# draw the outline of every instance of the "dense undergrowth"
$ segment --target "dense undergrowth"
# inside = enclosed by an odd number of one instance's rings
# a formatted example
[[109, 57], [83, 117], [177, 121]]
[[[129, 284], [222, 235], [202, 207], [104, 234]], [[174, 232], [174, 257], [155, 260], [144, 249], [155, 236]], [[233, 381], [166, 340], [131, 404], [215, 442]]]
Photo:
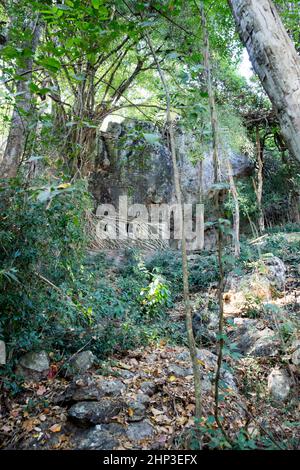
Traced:
[[[89, 243], [85, 215], [92, 205], [85, 184], [79, 181], [72, 187], [62, 181], [50, 186], [39, 180], [34, 188], [18, 183], [1, 192], [0, 243], [0, 307], [1, 311], [0, 328], [0, 338], [6, 342], [9, 351], [8, 364], [0, 373], [9, 377], [9, 383], [14, 384], [13, 366], [20, 355], [31, 350], [41, 348], [54, 352], [54, 357], [59, 360], [87, 346], [94, 352], [100, 361], [113, 352], [122, 353], [131, 348], [162, 339], [179, 344], [184, 344], [186, 340], [183, 326], [169, 319], [168, 308], [182, 296], [182, 281], [181, 262], [179, 254], [164, 251], [145, 258], [135, 249], [125, 251], [123, 264], [113, 266], [103, 253], [94, 254], [88, 251]], [[229, 247], [224, 257], [226, 271], [233, 271], [242, 274], [264, 253], [272, 253], [295, 265], [299, 262], [299, 241], [287, 243], [281, 229], [280, 233], [270, 233], [263, 246], [250, 245], [246, 238], [242, 243], [241, 259], [237, 262], [231, 255]], [[198, 292], [218, 283], [218, 273], [216, 255], [205, 251], [190, 266], [190, 290]], [[285, 231], [296, 231], [300, 228], [294, 225], [285, 227]]]

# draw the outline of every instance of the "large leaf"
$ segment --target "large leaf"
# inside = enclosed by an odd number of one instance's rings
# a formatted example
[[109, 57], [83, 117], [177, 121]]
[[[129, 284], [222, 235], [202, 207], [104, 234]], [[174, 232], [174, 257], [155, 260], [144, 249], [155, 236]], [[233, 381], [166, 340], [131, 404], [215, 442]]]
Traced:
[[54, 71], [55, 72], [59, 70], [60, 70], [61, 66], [60, 62], [56, 59], [52, 57], [47, 57], [39, 60], [39, 64], [41, 65], [50, 71]]

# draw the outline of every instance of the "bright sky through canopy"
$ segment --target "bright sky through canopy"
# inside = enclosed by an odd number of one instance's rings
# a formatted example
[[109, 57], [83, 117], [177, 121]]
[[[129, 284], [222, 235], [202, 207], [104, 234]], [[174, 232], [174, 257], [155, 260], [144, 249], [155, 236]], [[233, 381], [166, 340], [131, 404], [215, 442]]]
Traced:
[[248, 80], [246, 81], [250, 81], [250, 80], [253, 76], [254, 73], [253, 72], [252, 65], [250, 61], [248, 53], [246, 49], [245, 48], [243, 53], [242, 60], [239, 69], [240, 74]]

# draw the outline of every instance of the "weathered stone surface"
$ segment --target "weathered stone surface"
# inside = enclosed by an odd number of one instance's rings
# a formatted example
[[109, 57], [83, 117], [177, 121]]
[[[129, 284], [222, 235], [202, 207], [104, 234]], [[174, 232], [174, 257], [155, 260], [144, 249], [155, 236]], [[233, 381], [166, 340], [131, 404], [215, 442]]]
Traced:
[[151, 438], [154, 434], [154, 429], [152, 425], [146, 420], [135, 423], [131, 423], [129, 424], [126, 432], [129, 439], [133, 441], [137, 441], [137, 442], [144, 439]]
[[0, 343], [0, 365], [5, 365], [6, 363], [6, 349], [5, 342], [1, 340]]
[[282, 401], [286, 400], [290, 393], [291, 388], [290, 387], [290, 380], [288, 375], [286, 371], [281, 369], [276, 368], [271, 371], [268, 377], [268, 388], [269, 392], [274, 399]]
[[23, 376], [27, 380], [40, 380], [46, 377], [49, 371], [50, 364], [48, 356], [45, 351], [40, 351], [38, 352], [30, 352], [26, 354], [20, 358], [19, 363], [17, 367], [17, 373]]
[[196, 341], [206, 342], [210, 343], [216, 341], [216, 337], [218, 328], [218, 314], [215, 312], [209, 311], [206, 315], [201, 312], [196, 312], [193, 316], [193, 330]]
[[269, 328], [264, 326], [264, 324], [258, 320], [243, 318], [235, 318], [234, 321], [235, 330], [231, 333], [231, 337], [237, 345], [237, 350], [241, 353], [248, 356], [263, 357], [270, 357], [278, 355], [278, 348], [280, 344], [275, 332]]
[[175, 364], [171, 364], [168, 368], [168, 372], [171, 374], [175, 375], [176, 377], [183, 378], [185, 377], [193, 374], [193, 371], [191, 367], [187, 368], [181, 367]]
[[[97, 146], [95, 158], [95, 170], [92, 176], [91, 184], [93, 193], [98, 203], [109, 203], [118, 208], [120, 196], [129, 196], [131, 203], [143, 204], [147, 206], [154, 204], [158, 206], [162, 204], [169, 204], [175, 201], [175, 191], [173, 181], [173, 171], [171, 155], [164, 133], [151, 123], [131, 120], [125, 120], [121, 123], [109, 122], [106, 133], [102, 133], [100, 141]], [[182, 190], [185, 203], [198, 203], [199, 181], [199, 169], [193, 165], [188, 157], [190, 151], [195, 145], [195, 136], [183, 133], [178, 127], [175, 131], [178, 154], [178, 163], [181, 175]], [[242, 176], [252, 172], [253, 166], [249, 159], [244, 155], [237, 155], [231, 151], [230, 156], [234, 176]], [[205, 194], [209, 195], [212, 189], [214, 179], [213, 172], [213, 156], [210, 152], [205, 155], [203, 162], [203, 187]], [[227, 171], [225, 163], [221, 158], [221, 169], [222, 177], [226, 179]], [[158, 138], [152, 143], [144, 137], [152, 134]]]
[[111, 435], [119, 437], [126, 436], [126, 427], [118, 423], [112, 422], [114, 423], [102, 424], [97, 426], [101, 426], [101, 429], [105, 430], [111, 434]]
[[[200, 370], [201, 374], [202, 386], [203, 391], [211, 391], [212, 387], [212, 379], [215, 373], [217, 365], [217, 355], [207, 349], [201, 348], [203, 349], [197, 349], [197, 358], [200, 362], [199, 361]], [[225, 386], [231, 388], [229, 389], [237, 390], [237, 385], [232, 373], [227, 370], [223, 366], [221, 370], [221, 380], [223, 381]], [[190, 363], [190, 356], [189, 351], [183, 351], [176, 356], [178, 360]], [[193, 373], [191, 367], [189, 376]]]
[[292, 354], [291, 358], [292, 362], [295, 366], [300, 366], [300, 340], [294, 340], [291, 346]]
[[86, 431], [82, 431], [75, 437], [74, 442], [74, 448], [81, 450], [114, 450], [118, 445], [118, 441], [115, 436], [111, 434], [108, 430], [103, 429], [101, 425], [96, 425], [94, 428]]
[[75, 356], [71, 359], [68, 365], [68, 374], [79, 374], [85, 372], [91, 368], [96, 358], [95, 358], [94, 354], [90, 351], [82, 351]]
[[197, 357], [199, 361], [204, 364], [204, 367], [212, 369], [216, 369], [215, 368], [217, 364], [217, 355], [206, 349], [202, 349], [204, 348], [200, 349], [197, 349]]
[[133, 378], [135, 374], [133, 374], [135, 373], [128, 370], [122, 369], [118, 369], [117, 374], [120, 377], [124, 379], [129, 379]]
[[190, 361], [190, 354], [188, 350], [183, 350], [183, 351], [179, 353], [176, 357], [176, 358], [178, 361], [182, 361], [187, 362], [185, 361]]
[[95, 424], [107, 423], [111, 418], [117, 415], [124, 407], [124, 402], [119, 399], [113, 399], [103, 398], [100, 402], [96, 402], [92, 401], [88, 402], [79, 402], [72, 406], [68, 411], [68, 416], [75, 424], [83, 426], [87, 426]]
[[279, 291], [283, 290], [285, 285], [286, 279], [286, 269], [285, 265], [281, 259], [275, 256], [265, 256], [263, 259], [263, 263], [266, 267], [266, 274], [272, 286]]
[[151, 396], [156, 392], [157, 388], [156, 384], [154, 382], [148, 381], [146, 381], [141, 384], [140, 388], [142, 392], [149, 396]]
[[[217, 355], [206, 349], [197, 349], [197, 357], [199, 361], [201, 361], [200, 365], [202, 376], [204, 390], [209, 390], [208, 381], [205, 385], [205, 381], [211, 380], [211, 376], [208, 378], [208, 368], [211, 372], [215, 373], [217, 366], [217, 359], [218, 359]], [[221, 380], [226, 388], [231, 388], [229, 389], [237, 390], [236, 382], [232, 373], [227, 370], [222, 365], [221, 372]]]
[[126, 388], [122, 382], [118, 380], [105, 380], [97, 379], [88, 381], [88, 383], [83, 385], [84, 386], [75, 385], [74, 389], [74, 393], [72, 395], [72, 399], [75, 401], [94, 401], [99, 400], [104, 397], [116, 397], [122, 395]]
[[130, 400], [128, 403], [128, 422], [137, 422], [141, 421], [145, 418], [146, 414], [146, 407], [142, 402], [138, 400], [134, 401], [135, 400]]
[[271, 286], [270, 280], [264, 275], [257, 273], [248, 274], [241, 276], [239, 276], [231, 272], [227, 277], [224, 292], [224, 314], [228, 316], [237, 316], [247, 309], [248, 306], [252, 299], [256, 302], [268, 302], [272, 299]]
[[145, 404], [143, 405], [148, 405], [150, 401], [150, 399], [148, 395], [144, 393], [140, 392], [139, 392], [136, 397], [136, 400], [140, 403]]

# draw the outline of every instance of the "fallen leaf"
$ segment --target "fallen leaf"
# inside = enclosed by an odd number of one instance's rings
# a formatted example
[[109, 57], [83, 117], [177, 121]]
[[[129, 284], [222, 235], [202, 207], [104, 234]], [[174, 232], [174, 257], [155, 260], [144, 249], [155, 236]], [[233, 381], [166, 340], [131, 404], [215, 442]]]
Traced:
[[202, 366], [205, 367], [205, 364], [202, 360], [198, 359], [197, 358], [197, 363]]
[[5, 425], [0, 429], [5, 432], [10, 432], [11, 431], [11, 427], [10, 427], [6, 425]]
[[61, 430], [61, 424], [55, 424], [49, 428], [51, 432], [56, 433], [56, 432], [60, 432]]
[[36, 393], [39, 397], [40, 396], [44, 395], [46, 391], [46, 387], [44, 386], [40, 386], [37, 391]]
[[153, 407], [151, 407], [151, 411], [154, 416], [157, 416], [163, 414], [163, 411], [157, 409]]
[[169, 382], [173, 382], [177, 381], [177, 378], [173, 375], [171, 375], [168, 379]]
[[58, 369], [57, 365], [53, 364], [52, 364], [50, 368], [49, 372], [47, 376], [48, 379], [53, 379], [56, 375], [58, 371]]
[[24, 421], [22, 425], [22, 428], [28, 432], [31, 432], [38, 423], [39, 422], [35, 419], [29, 419], [25, 421]]
[[134, 410], [131, 408], [130, 407], [127, 411], [128, 414], [131, 418], [134, 414]]

